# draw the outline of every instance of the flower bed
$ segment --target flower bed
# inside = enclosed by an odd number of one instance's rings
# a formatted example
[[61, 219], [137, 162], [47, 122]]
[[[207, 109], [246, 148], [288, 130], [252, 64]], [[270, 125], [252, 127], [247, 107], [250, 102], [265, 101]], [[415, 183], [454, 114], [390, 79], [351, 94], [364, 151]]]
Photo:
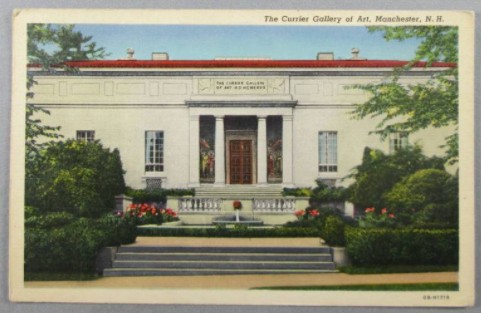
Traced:
[[159, 208], [155, 205], [151, 205], [146, 203], [140, 204], [131, 204], [127, 209], [126, 215], [136, 219], [137, 225], [155, 224], [159, 225], [166, 222], [173, 222], [179, 220], [176, 213], [172, 209], [168, 208], [167, 209]]

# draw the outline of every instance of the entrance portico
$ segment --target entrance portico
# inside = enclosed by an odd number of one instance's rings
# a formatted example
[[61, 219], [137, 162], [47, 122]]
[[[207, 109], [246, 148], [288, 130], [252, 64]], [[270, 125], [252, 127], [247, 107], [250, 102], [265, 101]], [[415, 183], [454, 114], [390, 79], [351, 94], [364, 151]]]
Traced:
[[189, 133], [189, 151], [190, 165], [189, 169], [190, 187], [197, 187], [208, 184], [214, 187], [223, 187], [227, 185], [254, 185], [258, 187], [273, 185], [292, 186], [292, 126], [293, 122], [292, 109], [295, 103], [290, 101], [279, 103], [234, 103], [218, 106], [214, 103], [196, 102], [188, 102], [190, 118]]

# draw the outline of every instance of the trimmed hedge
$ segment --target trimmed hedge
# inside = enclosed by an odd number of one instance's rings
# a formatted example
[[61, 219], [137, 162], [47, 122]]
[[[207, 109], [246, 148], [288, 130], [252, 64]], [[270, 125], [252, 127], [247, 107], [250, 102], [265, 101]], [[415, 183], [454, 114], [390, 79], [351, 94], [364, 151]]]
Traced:
[[191, 196], [195, 195], [194, 189], [161, 189], [157, 190], [135, 189], [129, 189], [126, 191], [126, 195], [132, 197], [134, 203], [165, 203], [167, 200], [167, 196]]
[[407, 228], [403, 229], [359, 228], [347, 227], [345, 232], [346, 238], [346, 247], [354, 265], [428, 265], [453, 265], [458, 263], [458, 250], [459, 244], [458, 231], [455, 229], [413, 229]]
[[65, 213], [59, 213], [27, 219], [25, 231], [25, 272], [94, 272], [96, 256], [100, 248], [107, 246], [113, 246], [135, 242], [136, 236], [136, 226], [133, 220], [112, 216], [105, 216], [99, 219], [78, 218], [72, 221]]
[[245, 238], [279, 237], [319, 237], [319, 230], [312, 228], [273, 228], [269, 229], [263, 228], [262, 229], [250, 228], [239, 226], [241, 227], [228, 228], [224, 227], [208, 228], [152, 228], [138, 227], [138, 236], [174, 236], [197, 237], [222, 237]]

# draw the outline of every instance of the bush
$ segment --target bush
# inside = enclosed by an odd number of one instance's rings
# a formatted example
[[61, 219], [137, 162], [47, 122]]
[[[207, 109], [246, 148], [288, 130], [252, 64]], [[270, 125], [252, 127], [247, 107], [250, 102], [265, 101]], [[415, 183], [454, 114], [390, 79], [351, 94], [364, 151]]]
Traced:
[[399, 212], [411, 215], [415, 212], [413, 220], [415, 224], [439, 223], [440, 224], [456, 225], [458, 218], [458, 183], [457, 178], [452, 176], [445, 171], [434, 169], [424, 169], [416, 172], [395, 185], [385, 196], [388, 206]]
[[135, 219], [124, 217], [112, 215], [106, 215], [96, 221], [98, 230], [99, 229], [105, 230], [105, 237], [102, 246], [118, 246], [122, 244], [129, 244], [135, 242], [137, 235], [137, 225]]
[[75, 218], [65, 213], [52, 213], [45, 216], [33, 218], [26, 220], [25, 237], [25, 272], [94, 272], [96, 256], [100, 248], [107, 246], [112, 246], [134, 242], [136, 235], [136, 226], [134, 221], [128, 218], [123, 218], [115, 216], [105, 216], [99, 219]]
[[161, 189], [157, 190], [137, 189], [133, 189], [127, 188], [126, 195], [133, 198], [133, 202], [136, 204], [143, 203], [147, 203], [151, 204], [153, 203], [160, 204], [164, 204], [167, 200], [167, 196], [193, 196], [195, 193], [193, 189]]
[[25, 237], [25, 271], [29, 272], [42, 271], [71, 272], [92, 272], [95, 268], [95, 260], [97, 252], [104, 241], [104, 233], [100, 230], [93, 226], [92, 220], [81, 218], [73, 223], [57, 228], [26, 228]]
[[76, 220], [75, 216], [69, 213], [65, 212], [54, 212], [56, 213], [45, 214], [47, 215], [32, 216], [25, 219], [25, 227], [39, 228], [48, 229], [58, 228], [72, 223]]
[[346, 188], [342, 187], [331, 187], [326, 184], [321, 180], [316, 180], [317, 187], [312, 190], [312, 194], [311, 199], [317, 203], [322, 204], [330, 203], [335, 202], [344, 202], [347, 198], [347, 193]]
[[400, 229], [394, 229], [358, 228], [348, 227], [345, 232], [346, 236], [346, 247], [354, 265], [454, 265], [458, 263], [458, 232], [454, 229], [412, 229], [408, 228]]
[[387, 155], [379, 150], [372, 150], [366, 147], [363, 157], [362, 164], [354, 168], [353, 173], [347, 177], [355, 179], [355, 182], [348, 187], [348, 200], [355, 204], [358, 208], [367, 208], [371, 207], [382, 208], [388, 207], [385, 198], [385, 194], [391, 190], [395, 184], [399, 182], [404, 178], [421, 169], [433, 168], [442, 170], [444, 169], [443, 160], [435, 157], [429, 158], [423, 155], [420, 147], [415, 146], [401, 149], [392, 154]]
[[327, 217], [322, 225], [321, 232], [321, 238], [330, 246], [336, 246], [341, 247], [339, 246], [345, 247], [345, 238], [344, 234], [345, 224], [341, 217], [333, 215]]
[[264, 229], [258, 228], [248, 228], [240, 226], [232, 228], [228, 228], [220, 225], [214, 228], [158, 228], [138, 227], [138, 236], [174, 236], [197, 237], [222, 237], [245, 238], [281, 237], [319, 237], [319, 231], [314, 228], [290, 228], [284, 227]]
[[119, 153], [116, 149], [112, 151], [104, 148], [99, 142], [87, 143], [74, 140], [66, 140], [68, 141], [51, 143], [47, 149], [41, 151], [39, 156], [34, 159], [26, 174], [26, 203], [40, 209], [44, 212], [56, 212], [67, 211], [73, 214], [86, 217], [98, 217], [113, 210], [115, 206], [115, 195], [124, 193], [125, 187], [123, 176], [123, 171]]

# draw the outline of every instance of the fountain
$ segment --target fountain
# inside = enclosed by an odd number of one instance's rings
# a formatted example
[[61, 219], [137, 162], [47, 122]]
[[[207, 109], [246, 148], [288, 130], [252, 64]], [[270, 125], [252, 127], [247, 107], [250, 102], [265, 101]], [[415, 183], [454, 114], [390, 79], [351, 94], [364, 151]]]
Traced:
[[248, 217], [240, 215], [238, 210], [236, 210], [236, 214], [228, 215], [221, 216], [214, 218], [212, 223], [215, 225], [235, 225], [256, 226], [263, 226], [264, 222], [262, 220], [254, 218], [255, 217]]

